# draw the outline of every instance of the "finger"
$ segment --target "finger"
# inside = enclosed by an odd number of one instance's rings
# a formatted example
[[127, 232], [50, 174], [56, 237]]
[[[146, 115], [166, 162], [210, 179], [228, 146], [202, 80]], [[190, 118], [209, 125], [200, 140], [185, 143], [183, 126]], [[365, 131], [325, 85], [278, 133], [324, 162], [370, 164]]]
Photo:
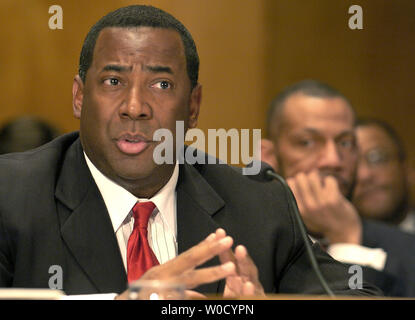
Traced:
[[[264, 291], [262, 285], [259, 280], [258, 275], [258, 270], [255, 264], [249, 255], [247, 250], [244, 246], [240, 245], [235, 249], [235, 256], [237, 260], [239, 267], [241, 277], [244, 281], [244, 283], [249, 282], [253, 284], [255, 294], [262, 294]], [[245, 292], [244, 291], [245, 284], [241, 291]], [[248, 283], [247, 287], [249, 290], [250, 286]]]
[[[231, 250], [227, 250], [220, 254], [219, 255], [220, 262], [223, 264], [227, 262], [232, 262], [236, 263], [236, 259], [234, 257], [232, 250], [230, 249]], [[218, 228], [215, 233], [217, 239], [221, 239], [225, 237], [226, 237], [226, 232], [224, 229], [220, 228]]]
[[244, 296], [265, 296], [265, 293], [262, 287], [263, 286], [255, 286], [254, 283], [250, 282], [246, 282], [243, 286], [242, 293]]
[[332, 176], [326, 176], [324, 180], [325, 187], [326, 201], [329, 203], [334, 204], [338, 202], [339, 200], [343, 198], [343, 196], [341, 192], [340, 191], [337, 180]]
[[235, 257], [239, 266], [240, 274], [243, 277], [250, 280], [254, 280], [257, 276], [258, 275], [256, 266], [248, 254], [246, 249], [244, 246], [240, 245], [236, 247], [235, 252]]
[[[233, 262], [236, 266], [237, 262], [236, 259], [231, 249], [224, 251], [223, 253], [219, 254], [219, 259], [222, 264], [229, 262]], [[237, 273], [239, 273], [239, 270], [237, 270]]]
[[122, 293], [116, 296], [115, 299], [116, 300], [129, 300], [129, 296], [130, 292], [128, 289], [126, 290]]
[[191, 289], [203, 284], [214, 282], [225, 278], [229, 276], [234, 276], [236, 270], [235, 266], [231, 261], [222, 265], [211, 267], [199, 269], [195, 269], [187, 271], [183, 273], [177, 277], [177, 281], [181, 283], [185, 284], [186, 288]]
[[226, 285], [225, 287], [223, 296], [226, 297], [236, 297], [241, 295], [242, 291], [243, 281], [239, 275], [235, 275], [237, 276], [228, 276], [226, 279]]
[[[231, 249], [229, 249], [220, 254], [219, 255], [219, 259], [222, 265], [223, 264], [229, 262], [233, 262], [236, 266], [237, 269], [236, 272], [239, 273], [237, 264], [236, 263], [236, 259]], [[224, 229], [220, 228], [216, 230], [216, 238], [219, 239], [224, 238], [226, 235], [226, 233]]]
[[323, 182], [321, 177], [317, 170], [313, 170], [308, 176], [308, 180], [311, 192], [312, 192], [316, 201], [316, 203], [320, 204], [320, 199], [325, 196], [324, 191]]
[[340, 192], [337, 180], [332, 176], [326, 176], [324, 179], [325, 189], [332, 192], [336, 193], [340, 193]]
[[290, 178], [286, 180], [293, 194], [297, 204], [298, 209], [302, 216], [304, 215], [304, 208], [303, 203], [300, 192], [298, 190], [294, 178]]
[[210, 235], [209, 237], [197, 245], [184, 252], [175, 258], [171, 260], [160, 266], [164, 274], [162, 276], [164, 277], [175, 276], [180, 274], [188, 270], [193, 269], [207, 261], [231, 248], [233, 243], [233, 239], [231, 237], [227, 236], [221, 239], [217, 239], [216, 236]]
[[207, 296], [204, 295], [196, 291], [190, 290], [185, 290], [185, 295], [187, 299], [207, 299]]
[[221, 239], [225, 237], [226, 237], [226, 231], [222, 228], [218, 228], [215, 232], [215, 234], [217, 239]]
[[[226, 250], [226, 251], [220, 254], [219, 255], [220, 262], [223, 264], [230, 261], [236, 263], [236, 258], [235, 260], [233, 254], [232, 250]], [[216, 239], [221, 239], [225, 237], [226, 237], [226, 231], [222, 228], [218, 228], [215, 233], [216, 235]]]
[[255, 295], [255, 287], [253, 283], [249, 281], [247, 282], [245, 282], [242, 287], [242, 295], [245, 296], [251, 296]]
[[309, 179], [307, 175], [303, 173], [299, 173], [295, 178], [296, 182], [296, 186], [298, 190], [301, 195], [303, 205], [307, 211], [315, 212], [316, 209], [318, 205], [316, 197], [310, 185]]

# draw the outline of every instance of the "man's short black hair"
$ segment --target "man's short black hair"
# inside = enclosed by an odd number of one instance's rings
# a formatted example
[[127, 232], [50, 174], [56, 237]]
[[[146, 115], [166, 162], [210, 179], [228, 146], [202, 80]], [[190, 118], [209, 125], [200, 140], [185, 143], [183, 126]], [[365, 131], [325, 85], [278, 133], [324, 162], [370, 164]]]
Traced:
[[[296, 83], [287, 87], [282, 91], [271, 101], [267, 114], [266, 124], [267, 126], [267, 134], [269, 138], [272, 138], [271, 128], [272, 122], [274, 119], [275, 115], [281, 116], [282, 110], [285, 103], [288, 98], [296, 94], [302, 94], [308, 96], [322, 98], [340, 98], [344, 100], [350, 107], [354, 115], [354, 111], [349, 101], [341, 92], [329, 85], [325, 83], [315, 80], [311, 79], [307, 79]], [[281, 122], [280, 119], [278, 119], [278, 122]]]
[[379, 128], [385, 132], [389, 137], [392, 141], [396, 147], [398, 159], [402, 162], [406, 160], [406, 153], [404, 144], [401, 138], [393, 127], [388, 123], [382, 120], [374, 118], [367, 117], [365, 118], [359, 118], [356, 123], [356, 127], [360, 127], [375, 126]]
[[180, 35], [184, 45], [187, 67], [187, 71], [191, 84], [192, 89], [197, 85], [199, 68], [199, 59], [196, 47], [193, 39], [191, 35], [181, 22], [168, 13], [160, 9], [151, 6], [139, 5], [134, 5], [120, 8], [104, 16], [91, 28], [84, 41], [80, 56], [79, 69], [79, 75], [83, 82], [85, 82], [87, 72], [91, 65], [92, 61], [95, 44], [101, 30], [105, 28], [112, 27], [130, 28], [139, 27], [150, 27], [176, 30]]

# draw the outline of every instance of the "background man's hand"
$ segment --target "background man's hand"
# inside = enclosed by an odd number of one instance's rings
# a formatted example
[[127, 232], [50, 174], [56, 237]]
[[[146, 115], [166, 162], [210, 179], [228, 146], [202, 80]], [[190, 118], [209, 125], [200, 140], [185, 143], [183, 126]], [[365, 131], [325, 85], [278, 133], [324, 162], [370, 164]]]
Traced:
[[362, 229], [360, 218], [355, 208], [342, 194], [339, 189], [336, 179], [332, 176], [321, 177], [318, 172], [315, 170], [307, 174], [305, 173], [300, 173], [286, 180], [292, 190], [296, 199], [300, 213], [307, 228], [312, 234], [317, 234], [326, 238], [331, 244], [336, 243], [345, 243], [360, 244]]

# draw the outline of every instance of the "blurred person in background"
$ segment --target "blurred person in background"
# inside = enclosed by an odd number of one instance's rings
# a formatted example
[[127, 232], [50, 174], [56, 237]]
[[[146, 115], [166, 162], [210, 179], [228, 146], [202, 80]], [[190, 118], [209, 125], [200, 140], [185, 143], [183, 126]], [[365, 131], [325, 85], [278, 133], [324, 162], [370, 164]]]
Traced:
[[59, 135], [58, 130], [44, 121], [32, 116], [21, 116], [6, 123], [0, 130], [0, 154], [26, 151], [40, 146], [52, 140]]
[[267, 120], [268, 138], [261, 141], [261, 159], [269, 164], [286, 179], [294, 194], [302, 217], [310, 235], [321, 244], [332, 257], [346, 264], [357, 264], [362, 266], [365, 280], [373, 283], [382, 289], [386, 295], [397, 296], [415, 296], [415, 237], [383, 223], [370, 221], [361, 218], [350, 200], [355, 186], [358, 155], [355, 133], [355, 113], [351, 104], [345, 96], [333, 87], [315, 80], [304, 80], [288, 87], [276, 96], [269, 108]]
[[376, 119], [362, 119], [357, 122], [356, 132], [358, 148], [360, 153], [358, 163], [357, 178], [352, 200], [359, 213], [364, 217], [381, 221], [399, 226], [403, 230], [408, 232], [415, 233], [415, 212], [410, 204], [409, 180], [410, 174], [405, 150], [403, 142], [394, 129], [386, 122]]

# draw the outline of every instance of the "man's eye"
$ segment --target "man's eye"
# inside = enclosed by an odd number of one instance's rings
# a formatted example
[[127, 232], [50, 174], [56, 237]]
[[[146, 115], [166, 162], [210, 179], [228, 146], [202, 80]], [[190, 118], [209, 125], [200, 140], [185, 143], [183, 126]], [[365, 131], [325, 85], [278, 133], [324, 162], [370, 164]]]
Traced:
[[171, 88], [171, 84], [167, 81], [163, 80], [165, 81], [160, 81], [154, 84], [153, 87], [156, 87], [164, 90], [167, 89]]
[[304, 140], [300, 140], [299, 143], [301, 146], [306, 147], [310, 147], [314, 145], [314, 141], [310, 139], [302, 139]]
[[377, 165], [386, 163], [391, 159], [390, 155], [386, 152], [381, 150], [370, 150], [365, 156], [366, 162], [370, 165]]
[[104, 80], [104, 84], [111, 86], [116, 86], [120, 84], [120, 81], [118, 79], [114, 78], [109, 78]]
[[340, 143], [339, 143], [342, 148], [352, 148], [356, 145], [355, 144], [353, 140], [342, 140], [344, 141], [340, 141]]

